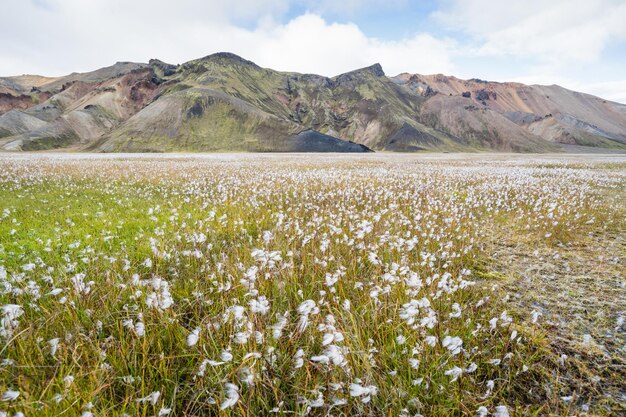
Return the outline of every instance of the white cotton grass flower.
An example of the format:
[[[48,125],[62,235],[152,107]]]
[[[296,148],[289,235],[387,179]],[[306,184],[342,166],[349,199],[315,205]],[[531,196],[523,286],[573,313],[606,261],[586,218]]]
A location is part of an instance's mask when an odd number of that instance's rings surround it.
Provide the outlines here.
[[[462,311],[460,306],[458,303],[454,303],[452,306],[452,313],[449,314],[449,317],[452,318],[457,318],[461,317]]]
[[[331,364],[343,368],[347,366],[347,362],[345,358],[343,350],[339,347],[335,345],[330,345],[326,347],[321,355],[316,355],[311,357],[311,361],[323,364],[324,365],[329,365]]]
[[[144,337],[145,335],[145,326],[143,322],[139,321],[134,324],[134,330],[137,336],[140,337]]]
[[[476,417],[484,417],[490,414],[488,410],[485,406],[480,406],[477,411],[476,413]]]
[[[318,408],[323,407],[325,403],[323,394],[319,391],[317,391],[317,398],[313,400],[308,400],[307,403],[309,407],[314,408]]]
[[[326,346],[330,344],[335,342],[337,343],[341,343],[344,339],[343,333],[339,332],[331,332],[323,334],[322,346]]]
[[[531,313],[531,320],[533,324],[537,323],[539,318],[542,314],[542,313],[536,310],[533,310]]]
[[[48,343],[50,347],[50,355],[53,357],[55,357],[56,353],[57,352],[60,340],[60,338],[53,338],[48,341]]]
[[[457,366],[454,366],[454,367],[450,369],[445,371],[444,374],[448,376],[450,376],[453,378],[449,381],[452,382],[456,381],[462,374],[463,372],[463,369]]]
[[[282,315],[280,314],[278,315],[276,323],[272,326],[270,327],[272,331],[272,337],[275,339],[279,339],[282,337],[283,331],[286,326],[288,323],[288,317],[287,313],[286,313]]]
[[[72,375],[68,375],[63,378],[63,379],[65,387],[68,388],[74,383],[75,377]]]
[[[135,400],[138,403],[149,403],[154,406],[157,403],[160,396],[160,391],[154,391],[146,396]]]
[[[438,341],[437,337],[431,335],[424,338],[425,343],[431,347],[435,347]]]
[[[225,399],[220,406],[220,410],[225,410],[234,406],[239,400],[239,389],[237,385],[230,383],[226,383],[224,387],[225,395]]]
[[[261,315],[266,315],[270,310],[270,306],[269,302],[265,296],[261,296],[256,299],[249,300],[249,304],[250,310],[253,313]]]
[[[302,367],[304,364],[304,358],[303,360],[304,354],[304,350],[302,349],[298,349],[294,356],[294,369],[298,369]]]
[[[163,311],[171,307],[174,303],[173,298],[169,290],[169,283],[165,280],[159,277],[155,277],[149,282],[154,291],[149,293],[146,297],[145,303],[149,308],[153,308],[158,310]]]
[[[315,314],[320,311],[316,305],[315,301],[308,299],[303,302],[298,306],[297,311],[300,315],[300,318],[298,326],[298,332],[304,332],[304,331],[308,325],[308,319],[310,314]]]
[[[204,360],[201,365],[201,369],[202,377],[204,374],[204,370],[206,369],[206,365],[209,365],[213,367],[219,366],[232,361],[233,359],[233,354],[226,350],[221,353],[220,357],[221,361],[209,360]]]
[[[17,399],[20,394],[20,392],[19,391],[11,390],[7,390],[2,396],[0,399],[3,401],[13,401]]]
[[[368,403],[372,397],[378,393],[378,389],[375,385],[364,386],[360,384],[356,383],[352,383],[349,387],[349,392],[351,397],[361,397],[361,403]]]
[[[7,304],[2,307],[2,318],[0,322],[0,336],[7,338],[11,337],[15,329],[19,326],[19,322],[17,318],[21,317],[24,313],[22,306],[14,304]]]
[[[199,339],[199,337],[201,329],[200,327],[197,327],[188,335],[186,339],[187,345],[188,347],[192,347],[196,345]]]
[[[481,399],[485,399],[489,397],[493,391],[493,390],[495,386],[495,381],[493,380],[489,380],[486,382],[487,390],[484,396],[481,397]]]
[[[499,405],[495,407],[495,411],[493,414],[494,417],[509,417],[509,415],[508,408],[504,405]]]
[[[37,266],[33,263],[28,263],[21,266],[21,267],[23,271],[31,271]]]
[[[475,372],[478,368],[478,365],[474,362],[473,362],[466,368],[464,368],[464,372],[467,373],[471,373]]]
[[[442,342],[443,347],[446,347],[450,352],[453,356],[458,354],[461,351],[463,343],[462,338],[458,337],[445,336]]]
[[[93,281],[85,282],[86,273],[80,273],[73,276],[70,280],[74,286],[74,291],[75,289],[76,294],[80,294],[87,295],[91,292],[91,288],[95,282]]]
[[[206,359],[204,359],[199,366],[197,371],[196,374],[197,377],[204,377],[204,376],[206,372],[207,365],[209,365],[210,360]]]

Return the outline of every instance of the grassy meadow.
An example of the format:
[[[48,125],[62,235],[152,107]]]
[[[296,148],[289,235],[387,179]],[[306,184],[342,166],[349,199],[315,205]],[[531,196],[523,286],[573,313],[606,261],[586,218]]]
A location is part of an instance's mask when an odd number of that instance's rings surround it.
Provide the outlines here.
[[[626,412],[626,295],[626,157],[574,156],[250,155],[193,156],[0,154],[0,412],[7,416],[404,416],[619,415]]]

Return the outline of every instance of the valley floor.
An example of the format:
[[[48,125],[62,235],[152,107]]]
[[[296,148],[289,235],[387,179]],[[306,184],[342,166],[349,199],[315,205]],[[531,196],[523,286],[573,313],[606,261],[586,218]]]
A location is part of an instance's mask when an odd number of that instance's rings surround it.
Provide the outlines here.
[[[0,154],[0,409],[14,415],[150,416],[247,415],[480,415],[624,415],[626,404],[626,155],[412,154],[19,154]]]

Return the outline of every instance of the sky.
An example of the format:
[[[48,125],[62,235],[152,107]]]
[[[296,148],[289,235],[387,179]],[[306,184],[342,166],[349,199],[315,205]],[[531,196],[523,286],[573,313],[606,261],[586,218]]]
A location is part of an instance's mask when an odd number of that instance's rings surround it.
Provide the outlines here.
[[[232,52],[267,68],[332,76],[379,62],[388,76],[404,72],[426,74],[441,73],[462,78],[478,78],[493,81],[516,81],[531,84],[556,84],[626,104],[626,0],[274,0],[0,0],[3,17],[0,26],[0,76],[31,74],[54,76],[90,71],[121,61],[147,62],[152,57],[176,64],[222,51]]]

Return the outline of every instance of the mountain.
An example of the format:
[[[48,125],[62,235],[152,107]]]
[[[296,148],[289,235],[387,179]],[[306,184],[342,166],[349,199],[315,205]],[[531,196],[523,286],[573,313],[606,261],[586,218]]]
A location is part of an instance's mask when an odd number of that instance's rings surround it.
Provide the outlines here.
[[[31,75],[0,78],[0,150],[43,150],[64,148],[99,152],[238,151],[364,152],[371,151],[470,151],[553,152],[572,150],[626,151],[626,106],[555,86],[529,86],[521,84],[488,82],[476,79],[464,80],[442,75],[402,74],[389,78],[378,64],[334,77],[273,71],[230,53],[217,53],[177,66],[153,59],[148,64],[123,62],[91,72],[52,78]]]

